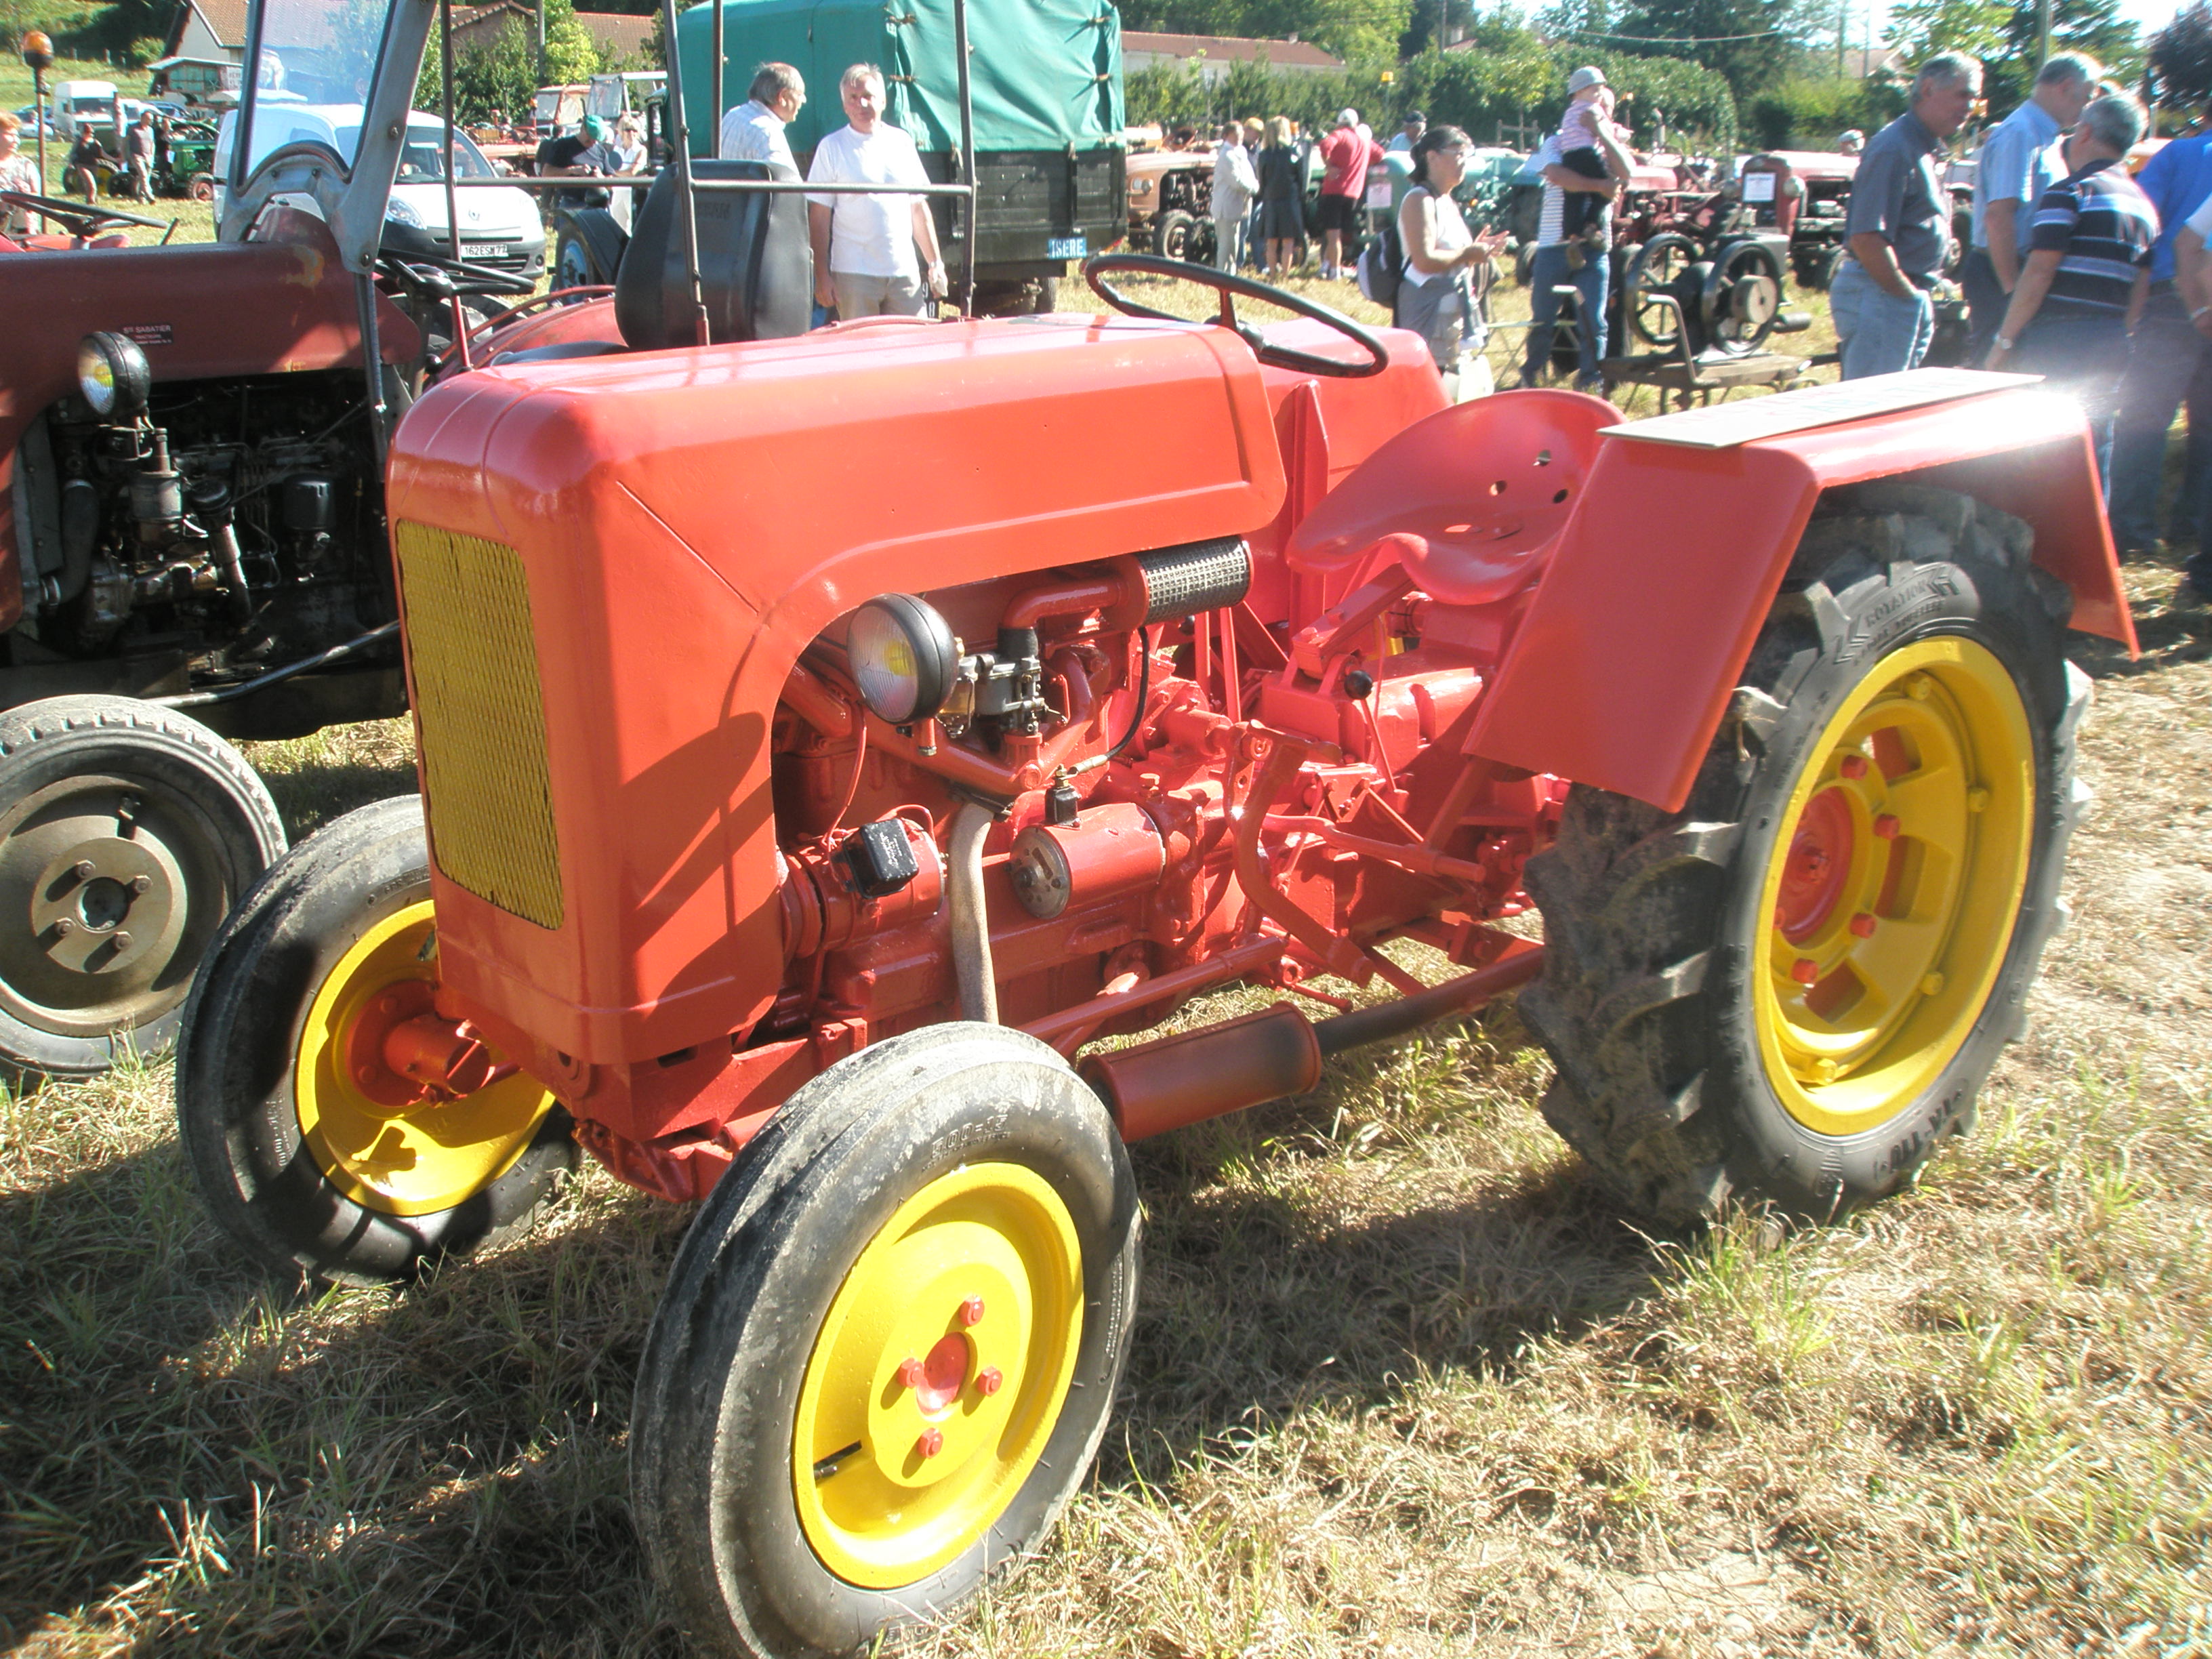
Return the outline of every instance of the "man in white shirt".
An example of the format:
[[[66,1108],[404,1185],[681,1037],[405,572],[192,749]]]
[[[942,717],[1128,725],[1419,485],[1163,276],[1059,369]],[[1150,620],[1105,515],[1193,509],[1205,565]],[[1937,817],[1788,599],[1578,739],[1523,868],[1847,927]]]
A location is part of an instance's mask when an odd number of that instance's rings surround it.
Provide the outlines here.
[[[1220,270],[1235,272],[1243,264],[1246,219],[1258,191],[1258,179],[1249,154],[1243,146],[1242,125],[1233,120],[1224,123],[1219,130],[1210,207],[1216,228],[1216,265]]]
[[[805,104],[804,79],[797,70],[787,64],[771,62],[759,64],[750,85],[747,101],[729,110],[720,125],[717,154],[720,158],[777,162],[797,171],[785,129]]]
[[[841,320],[879,314],[925,315],[933,299],[945,296],[946,280],[927,198],[915,195],[839,193],[807,197],[817,305],[836,305]],[[850,125],[823,137],[812,158],[807,182],[913,186],[929,183],[913,137],[883,118],[885,96],[882,71],[871,64],[849,67],[840,79],[841,97]]]

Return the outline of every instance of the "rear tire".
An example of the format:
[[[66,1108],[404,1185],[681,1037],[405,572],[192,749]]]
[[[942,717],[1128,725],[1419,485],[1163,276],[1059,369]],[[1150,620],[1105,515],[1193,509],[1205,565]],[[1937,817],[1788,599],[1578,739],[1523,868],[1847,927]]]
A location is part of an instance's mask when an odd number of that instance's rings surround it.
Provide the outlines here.
[[[1684,809],[1673,813],[1589,787],[1573,789],[1558,842],[1528,870],[1547,929],[1545,975],[1521,997],[1521,1012],[1558,1066],[1543,1114],[1623,1204],[1667,1225],[1710,1220],[1732,1201],[1765,1201],[1794,1216],[1824,1218],[1893,1194],[1911,1181],[1942,1138],[1971,1127],[1975,1097],[2004,1042],[2018,1035],[2042,948],[2063,916],[2057,891],[2077,806],[2073,783],[2075,733],[2090,689],[2061,652],[2066,592],[2029,564],[2029,527],[1962,495],[1906,483],[1833,492],[1809,527]]]
[[[127,1054],[161,1054],[173,1042],[194,970],[231,908],[287,845],[281,817],[258,775],[233,745],[189,716],[129,698],[78,694],[41,700],[0,715],[0,916],[9,920],[0,933],[0,1071],[65,1077],[98,1074]]]
[[[193,1176],[216,1221],[255,1258],[276,1273],[354,1285],[407,1279],[426,1261],[483,1249],[524,1231],[578,1162],[568,1116],[526,1073],[506,1078],[455,1102],[393,1108],[365,1093],[348,1069],[372,1003],[392,994],[428,1005],[436,944],[429,906],[429,861],[420,797],[380,801],[339,817],[280,861],[240,908],[208,954],[185,1012],[175,1074],[180,1137]]]
[[[652,1327],[638,1379],[632,1438],[633,1511],[650,1561],[687,1632],[702,1650],[772,1659],[851,1653],[890,1626],[936,1618],[1024,1559],[1043,1539],[1097,1455],[1127,1355],[1138,1277],[1139,1208],[1127,1155],[1101,1103],[1047,1045],[1001,1027],[948,1023],[890,1039],[841,1062],[793,1095],[715,1188],[686,1235]]]

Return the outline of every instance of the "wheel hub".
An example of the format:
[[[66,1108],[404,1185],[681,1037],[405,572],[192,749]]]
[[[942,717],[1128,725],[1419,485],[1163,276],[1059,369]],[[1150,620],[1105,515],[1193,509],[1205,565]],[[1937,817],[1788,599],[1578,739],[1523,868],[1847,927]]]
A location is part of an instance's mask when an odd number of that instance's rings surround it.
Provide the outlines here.
[[[503,1173],[527,1148],[554,1100],[549,1091],[489,1049],[471,1029],[440,1017],[427,961],[434,935],[433,908],[428,902],[410,906],[372,926],[329,972],[309,1009],[295,1068],[294,1097],[304,1139],[329,1181],[365,1207],[399,1216],[452,1209]]]
[[[975,1544],[1021,1490],[1057,1419],[1080,1342],[1084,1311],[1079,1247],[1064,1204],[1041,1177],[1018,1164],[979,1164],[938,1178],[908,1201],[860,1251],[825,1317],[802,1379],[794,1428],[793,1489],[806,1540],[827,1568],[849,1583],[873,1588],[904,1586],[939,1570]]]
[[[1905,647],[1856,690],[1809,751],[1769,869],[1754,1012],[1770,1079],[1794,1116],[1823,1133],[1850,1133],[1879,1121],[1929,1085],[1971,1032],[2004,959],[2026,876],[2033,803],[2033,751],[2019,695],[2002,662],[1973,641],[1946,636]]]
[[[78,777],[33,794],[17,805],[0,833],[0,920],[13,915],[16,925],[0,928],[0,1007],[43,1030],[74,1036],[100,1036],[140,1026],[175,1006],[189,989],[189,973],[183,966],[196,869],[206,881],[205,859],[194,857],[193,821],[179,823],[175,814],[150,811],[138,788],[112,778]]]

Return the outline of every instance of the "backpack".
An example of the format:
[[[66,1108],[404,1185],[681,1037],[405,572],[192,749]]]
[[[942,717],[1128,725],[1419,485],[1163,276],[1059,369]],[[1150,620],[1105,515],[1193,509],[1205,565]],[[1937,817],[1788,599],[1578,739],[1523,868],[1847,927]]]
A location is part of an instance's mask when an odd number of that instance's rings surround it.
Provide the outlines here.
[[[1362,295],[1373,302],[1394,309],[1401,284],[1405,262],[1401,236],[1394,216],[1371,240],[1361,255],[1357,268],[1357,283]]]

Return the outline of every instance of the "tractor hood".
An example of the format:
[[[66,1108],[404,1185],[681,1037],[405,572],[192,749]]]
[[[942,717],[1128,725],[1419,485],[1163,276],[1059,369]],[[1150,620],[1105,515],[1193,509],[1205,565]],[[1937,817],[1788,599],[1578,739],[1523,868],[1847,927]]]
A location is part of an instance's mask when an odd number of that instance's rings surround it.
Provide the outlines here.
[[[931,325],[884,319],[797,340],[489,369],[440,386],[406,415],[392,445],[390,498],[434,857],[443,977],[486,1011],[507,1051],[556,1071],[549,1054],[628,1064],[729,1036],[733,1009],[749,1024],[768,1009],[781,978],[778,858],[769,790],[769,724],[798,654],[830,623],[866,600],[1267,528],[1286,489],[1267,386],[1247,348],[1224,330],[1064,316]]]

